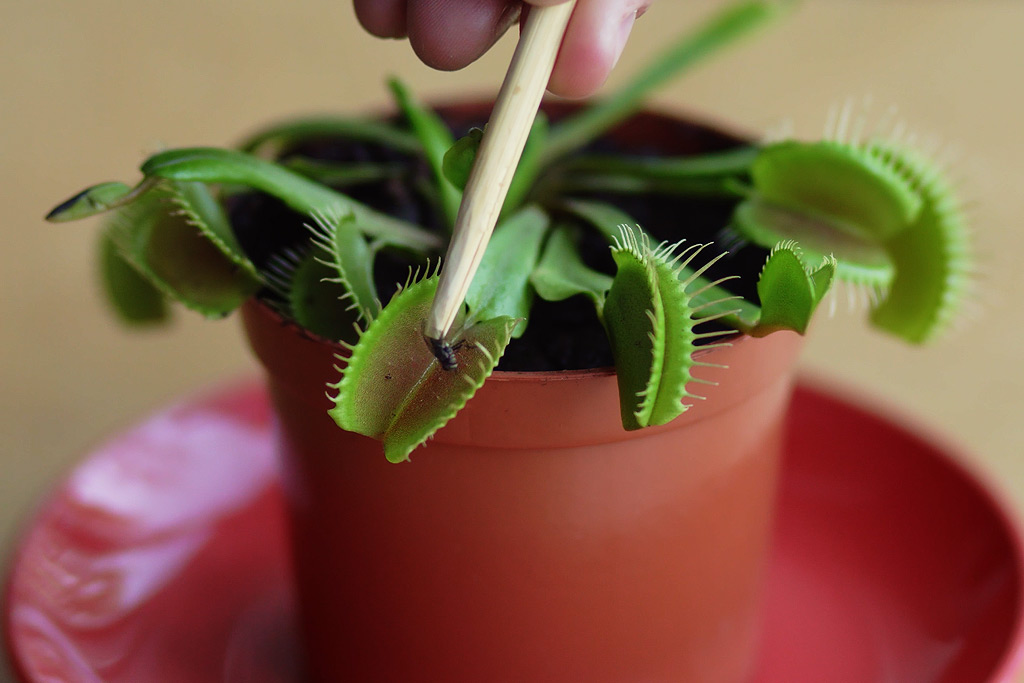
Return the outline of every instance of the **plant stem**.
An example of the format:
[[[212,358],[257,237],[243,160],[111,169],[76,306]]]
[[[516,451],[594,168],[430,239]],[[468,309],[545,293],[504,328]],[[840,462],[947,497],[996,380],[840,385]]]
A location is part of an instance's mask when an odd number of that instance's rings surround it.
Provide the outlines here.
[[[549,162],[582,147],[639,109],[648,93],[703,59],[713,55],[729,44],[747,35],[781,14],[792,3],[767,0],[744,0],[729,5],[671,48],[618,92],[588,108],[566,119],[552,128],[545,150],[545,160]]]
[[[446,124],[435,112],[424,107],[414,100],[411,94],[400,80],[393,78],[388,83],[398,106],[407,119],[420,143],[424,155],[433,173],[437,187],[441,205],[447,219],[447,226],[454,226],[463,193],[447,179],[443,170],[443,161],[446,153],[455,141]]]
[[[629,175],[609,174],[581,174],[566,177],[558,181],[557,190],[562,194],[585,192],[590,193],[674,195],[708,197],[729,197],[742,198],[748,194],[733,177],[703,178],[646,178]]]
[[[759,152],[759,148],[754,146],[743,146],[721,152],[683,157],[628,157],[608,155],[590,155],[578,157],[566,162],[563,167],[569,172],[584,171],[602,175],[629,175],[640,178],[651,179],[673,179],[684,178],[703,179],[744,175],[748,173],[753,162]]]
[[[414,135],[389,123],[370,119],[350,118],[334,116],[323,116],[297,119],[285,121],[260,130],[242,142],[238,147],[243,151],[253,153],[271,142],[276,142],[278,148],[303,139],[329,137],[336,137],[383,145],[400,152],[412,155],[419,152],[420,146]]]
[[[394,244],[401,245],[420,251],[437,249],[443,243],[440,237],[411,223],[389,216],[281,166],[241,152],[211,148],[187,148],[167,151],[151,157],[142,165],[141,170],[146,176],[155,176],[184,182],[229,183],[244,185],[271,194],[284,202],[293,210],[309,215],[318,212],[328,212],[340,215],[351,213],[361,231]]]
[[[283,166],[321,184],[338,188],[385,180],[401,176],[407,169],[406,165],[398,163],[346,162],[331,162],[300,156],[291,156],[281,162]]]

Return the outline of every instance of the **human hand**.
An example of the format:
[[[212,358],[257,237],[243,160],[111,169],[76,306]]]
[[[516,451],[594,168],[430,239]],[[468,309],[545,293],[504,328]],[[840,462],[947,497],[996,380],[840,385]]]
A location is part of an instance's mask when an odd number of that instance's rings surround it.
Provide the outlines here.
[[[426,65],[443,70],[457,70],[474,61],[490,48],[519,17],[524,5],[544,6],[558,4],[567,0],[406,0],[353,0],[357,17],[366,30],[377,36],[395,38],[408,37],[415,52]],[[578,98],[590,95],[602,85],[617,61],[635,20],[651,4],[652,0],[578,0],[560,49],[548,88],[553,93],[565,97]]]

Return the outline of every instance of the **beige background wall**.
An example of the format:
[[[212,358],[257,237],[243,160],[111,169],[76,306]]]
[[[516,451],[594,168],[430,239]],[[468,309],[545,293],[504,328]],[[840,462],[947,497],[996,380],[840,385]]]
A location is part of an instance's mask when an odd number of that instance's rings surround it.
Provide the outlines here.
[[[244,0],[152,2],[35,0],[5,4],[0,20],[0,201],[4,215],[0,256],[0,546],[7,557],[15,529],[46,489],[91,443],[184,392],[253,370],[234,323],[210,323],[182,314],[171,331],[128,335],[106,314],[93,282],[94,224],[47,225],[40,218],[56,201],[92,182],[111,178],[132,181],[142,156],[162,145],[228,144],[257,122],[297,112],[364,109],[385,103],[384,75],[398,74],[429,97],[494,90],[512,49],[508,37],[487,57],[459,74],[435,73],[416,63],[407,45],[371,39],[360,31],[345,0],[287,2]],[[954,170],[971,202],[981,256],[982,312],[969,327],[928,350],[909,349],[866,330],[859,315],[841,315],[818,325],[805,357],[806,370],[832,378],[920,418],[966,445],[1024,509],[1024,456],[1021,452],[1024,375],[1019,352],[1024,326],[1019,298],[1022,286],[1024,167],[1024,4],[1018,1],[810,1],[797,17],[661,93],[659,104],[706,112],[759,132],[790,120],[800,135],[820,134],[829,106],[851,96],[873,95],[875,115],[895,103],[914,128],[960,150]],[[660,0],[638,26],[612,82],[621,82],[659,46],[715,3],[708,1]]]

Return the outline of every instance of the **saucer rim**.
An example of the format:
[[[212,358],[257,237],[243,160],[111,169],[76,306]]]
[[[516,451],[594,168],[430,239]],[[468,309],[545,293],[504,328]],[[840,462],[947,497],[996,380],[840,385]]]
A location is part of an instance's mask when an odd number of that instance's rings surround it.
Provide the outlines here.
[[[1007,490],[962,442],[935,425],[927,422],[890,398],[881,397],[818,373],[800,372],[794,387],[794,396],[799,392],[808,393],[837,405],[847,412],[856,412],[860,419],[884,425],[899,432],[925,450],[979,496],[993,515],[1007,541],[1018,586],[1013,626],[1008,633],[1007,646],[991,674],[990,683],[1016,683],[1019,674],[1024,673],[1024,512],[1017,508]]]
[[[991,512],[1007,542],[1018,585],[1024,587],[1024,515],[1012,502],[1012,497],[990,471],[983,467],[960,441],[888,399],[879,397],[817,373],[800,372],[794,385],[794,396],[799,393],[822,399],[848,413],[856,413],[858,418],[896,430],[925,450],[975,493]],[[266,383],[260,377],[242,376],[216,382],[154,407],[94,443],[71,461],[65,471],[61,472],[25,513],[12,537],[3,570],[0,634],[3,642],[3,663],[19,683],[37,683],[26,671],[19,657],[10,626],[15,578],[20,572],[27,540],[57,497],[70,476],[108,441],[150,418],[173,408],[213,401],[217,398],[255,391],[268,397]],[[1007,635],[1006,646],[991,674],[990,683],[1012,683],[1024,667],[1024,590],[1017,590],[1013,624]]]

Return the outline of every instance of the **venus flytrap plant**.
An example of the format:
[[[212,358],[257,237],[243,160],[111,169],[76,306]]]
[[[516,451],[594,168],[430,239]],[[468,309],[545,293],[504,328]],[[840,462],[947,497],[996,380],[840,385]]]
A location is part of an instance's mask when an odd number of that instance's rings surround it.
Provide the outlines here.
[[[162,151],[145,161],[138,185],[113,182],[92,186],[52,210],[50,221],[72,220],[109,211],[112,215],[101,235],[101,261],[107,290],[123,319],[143,323],[166,317],[165,297],[212,317],[223,316],[254,295],[311,332],[340,344],[338,377],[330,378],[331,416],[342,428],[381,440],[388,460],[403,461],[460,410],[516,345],[543,343],[543,331],[534,331],[537,311],[584,301],[596,329],[604,331],[618,378],[622,423],[629,430],[670,422],[701,396],[701,348],[727,343],[735,333],[763,336],[785,330],[803,334],[835,281],[873,292],[873,324],[914,343],[934,338],[948,324],[967,285],[970,263],[965,223],[949,185],[935,167],[912,150],[883,140],[749,143],[709,154],[677,157],[632,156],[595,141],[638,109],[650,89],[778,16],[790,3],[752,0],[733,3],[672,47],[616,95],[563,117],[536,118],[498,223],[459,313],[449,347],[437,356],[423,341],[423,325],[438,285],[437,271],[480,140],[480,130],[452,129],[444,117],[417,102],[399,81],[389,82],[399,114],[386,120],[321,116],[287,121],[258,132],[235,149],[191,148]],[[680,213],[641,228],[634,212],[668,197]],[[392,197],[417,203],[418,220],[400,218]],[[695,215],[704,201],[724,209],[713,225]],[[245,208],[253,202],[276,217],[252,225]]]

